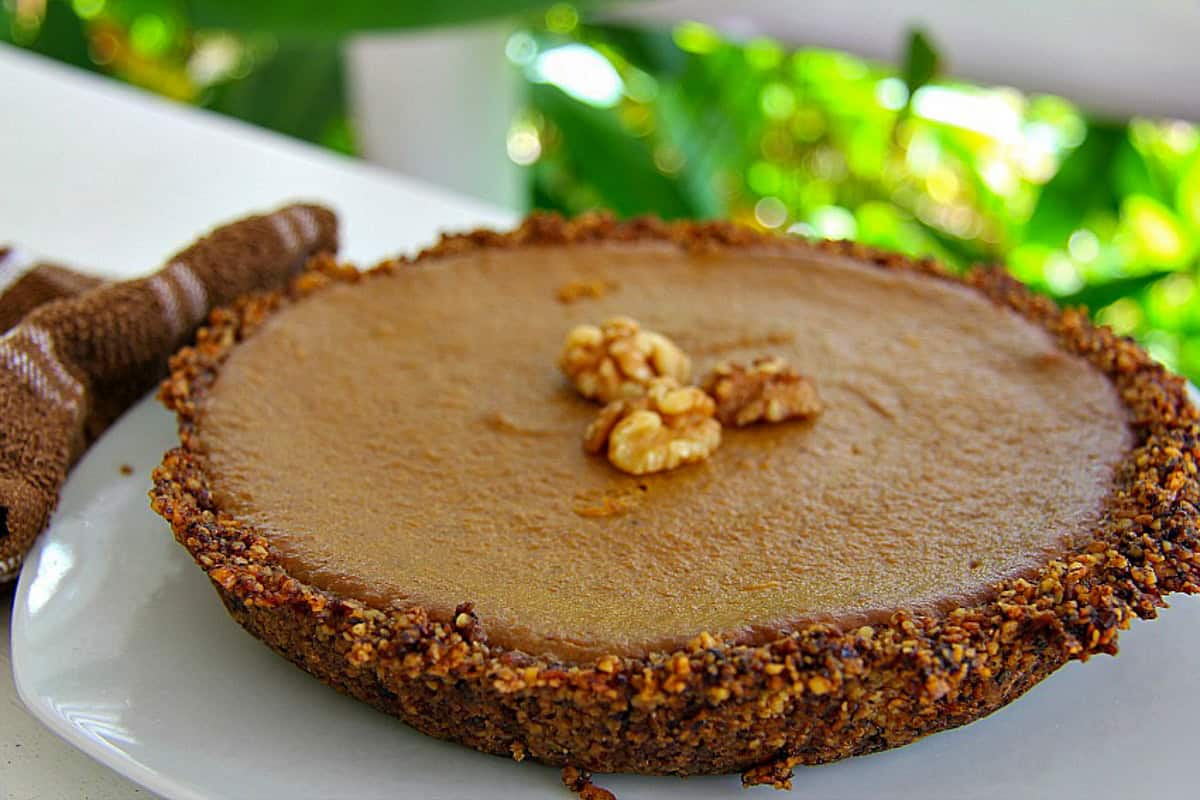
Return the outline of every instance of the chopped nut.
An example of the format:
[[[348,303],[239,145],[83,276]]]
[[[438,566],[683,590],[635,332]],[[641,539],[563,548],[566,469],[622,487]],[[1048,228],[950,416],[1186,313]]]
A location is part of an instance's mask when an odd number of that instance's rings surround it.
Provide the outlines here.
[[[608,280],[594,279],[596,280],[573,280],[561,285],[556,292],[557,299],[564,304],[569,304],[584,298],[600,298],[616,286]]]
[[[810,418],[820,413],[823,407],[812,381],[796,372],[782,359],[775,357],[759,357],[748,368],[739,364],[725,362],[718,365],[704,381],[704,388],[716,401],[716,416],[724,425],[742,427],[758,422],[778,422],[790,419]]]
[[[815,695],[824,695],[829,693],[833,688],[831,682],[823,676],[816,675],[808,679],[808,690]]]
[[[616,400],[605,406],[584,433],[584,449],[591,453],[599,453],[606,448],[609,461],[621,471],[637,475],[668,470],[707,458],[720,444],[721,426],[713,417],[715,406],[712,399],[696,387],[682,387],[672,378],[657,378],[650,383],[645,396],[633,399]]]
[[[765,763],[746,770],[742,775],[743,788],[759,785],[769,785],[778,790],[792,790],[793,768],[799,759],[791,757]]]
[[[597,662],[596,667],[598,671],[608,674],[616,672],[620,665],[619,659],[611,655],[602,656]]]
[[[632,504],[628,499],[622,497],[604,496],[594,503],[588,504],[577,503],[573,508],[574,513],[585,518],[604,518],[618,516],[628,512]]]
[[[571,791],[578,794],[581,800],[616,800],[611,792],[592,783],[592,777],[590,772],[570,765],[562,767],[561,778],[564,785]]]
[[[575,514],[587,518],[613,517],[627,513],[645,500],[647,486],[643,483],[628,483],[604,488],[583,489],[575,493],[572,508]]]
[[[710,701],[715,704],[722,703],[730,697],[731,693],[729,689],[723,686],[714,686],[707,689],[706,693]]]
[[[588,325],[577,326],[568,333],[559,362],[560,367],[584,397],[606,403],[619,399],[639,397],[654,378],[668,377],[685,384],[691,376],[691,360],[667,337],[655,332],[642,330],[637,322],[627,317],[616,317],[605,322],[599,327]]]
[[[486,636],[478,615],[474,610],[473,603],[463,603],[456,606],[453,626],[464,639],[468,641],[486,642]]]

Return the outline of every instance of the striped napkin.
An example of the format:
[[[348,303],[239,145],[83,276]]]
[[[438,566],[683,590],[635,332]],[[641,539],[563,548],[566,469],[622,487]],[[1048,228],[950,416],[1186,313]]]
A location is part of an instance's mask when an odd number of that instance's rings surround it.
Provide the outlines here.
[[[269,214],[246,218],[218,229],[168,260],[159,272],[139,280],[107,283],[32,258],[13,248],[0,249],[0,582],[14,578],[30,545],[48,521],[69,468],[104,429],[163,376],[169,356],[188,340],[213,307],[225,305],[242,295],[282,285],[315,254],[337,250],[337,219],[331,211],[315,205],[291,205]]]

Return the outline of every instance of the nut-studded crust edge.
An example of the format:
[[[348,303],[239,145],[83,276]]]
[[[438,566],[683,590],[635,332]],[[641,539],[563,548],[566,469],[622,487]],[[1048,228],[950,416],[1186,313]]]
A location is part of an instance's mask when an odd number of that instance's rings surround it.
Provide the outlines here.
[[[821,763],[905,744],[930,733],[968,723],[1010,702],[1067,661],[1117,651],[1117,635],[1134,617],[1153,618],[1168,593],[1200,593],[1200,536],[1198,528],[1200,428],[1181,379],[1169,373],[1132,342],[1091,324],[1083,310],[1061,310],[997,268],[977,268],[957,278],[930,260],[915,260],[846,242],[806,242],[717,222],[616,221],[605,215],[588,215],[571,220],[536,213],[511,232],[478,231],[448,236],[413,259],[393,259],[364,274],[321,256],[284,291],[253,295],[213,313],[195,343],[175,356],[159,397],[177,415],[181,446],[168,452],[154,474],[151,502],[212,582],[233,617],[269,646],[333,687],[398,717],[425,733],[487,752],[600,772],[699,774],[743,771],[743,782],[788,786],[792,765]],[[764,645],[736,645],[701,633],[682,650],[637,658],[605,656],[592,663],[562,663],[488,645],[484,620],[465,602],[450,621],[432,621],[424,610],[382,611],[296,580],[281,567],[266,536],[217,507],[198,452],[196,413],[226,357],[272,313],[331,283],[367,281],[415,262],[490,249],[642,241],[658,242],[697,252],[746,247],[829,254],[966,285],[1048,331],[1063,350],[1080,355],[1109,377],[1127,410],[1134,446],[1119,466],[1092,541],[1028,577],[1000,582],[980,602],[932,616],[896,612],[886,624],[847,630],[814,623]]]

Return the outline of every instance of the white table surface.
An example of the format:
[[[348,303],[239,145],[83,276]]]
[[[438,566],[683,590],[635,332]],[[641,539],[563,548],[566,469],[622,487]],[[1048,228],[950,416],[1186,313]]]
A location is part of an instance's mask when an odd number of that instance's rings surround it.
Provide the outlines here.
[[[107,276],[126,277],[154,270],[163,259],[215,224],[299,198],[326,202],[341,214],[344,256],[365,263],[430,242],[439,230],[511,224],[512,215],[389,172],[224,118],[184,107],[0,44],[0,242],[16,243],[32,251]],[[0,799],[15,800],[86,798],[100,800],[146,797],[146,793],[62,742],[27,714],[12,685],[9,644],[12,586],[0,588]]]

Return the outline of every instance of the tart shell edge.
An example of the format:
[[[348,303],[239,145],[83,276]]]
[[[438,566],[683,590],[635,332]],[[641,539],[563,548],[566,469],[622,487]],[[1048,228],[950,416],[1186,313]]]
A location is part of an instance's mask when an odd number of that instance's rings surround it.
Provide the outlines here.
[[[252,634],[325,683],[401,719],[421,732],[490,753],[601,772],[700,774],[745,771],[744,781],[786,786],[791,765],[823,763],[905,744],[930,733],[968,723],[1012,701],[1067,661],[1117,651],[1117,635],[1134,617],[1153,618],[1169,593],[1200,594],[1200,479],[1200,426],[1181,379],[1169,373],[1132,342],[1093,325],[1082,310],[1062,310],[997,268],[977,268],[957,278],[930,260],[916,260],[846,242],[806,242],[716,222],[616,221],[605,215],[587,215],[572,220],[536,213],[511,232],[478,231],[447,236],[412,259],[391,260],[363,274],[321,255],[285,290],[249,296],[213,313],[194,343],[175,356],[158,396],[177,416],[181,442],[154,472],[151,507],[170,522],[175,537],[207,574],[232,616]],[[931,616],[897,612],[885,623],[848,630],[812,623],[764,645],[742,645],[699,634],[682,650],[637,658],[609,656],[590,663],[564,663],[488,645],[484,621],[464,602],[451,620],[433,620],[421,609],[382,611],[299,581],[282,569],[266,537],[217,507],[204,472],[195,431],[197,409],[230,352],[276,310],[336,282],[359,282],[422,260],[494,248],[653,240],[696,251],[744,247],[830,254],[964,284],[1048,331],[1062,349],[1083,357],[1110,379],[1127,411],[1134,445],[1119,466],[1092,540],[1026,578],[1000,582],[980,602]]]

